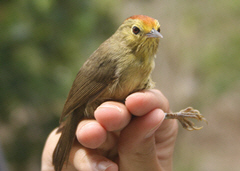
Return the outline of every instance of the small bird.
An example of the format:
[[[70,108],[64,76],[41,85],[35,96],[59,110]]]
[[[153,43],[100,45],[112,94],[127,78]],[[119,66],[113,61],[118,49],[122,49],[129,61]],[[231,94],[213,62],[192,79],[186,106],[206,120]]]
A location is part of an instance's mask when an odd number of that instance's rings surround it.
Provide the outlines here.
[[[135,15],[126,19],[113,35],[100,45],[98,49],[90,56],[80,69],[74,81],[64,106],[60,120],[60,126],[57,132],[61,132],[61,135],[53,154],[53,164],[56,171],[61,171],[63,167],[64,163],[68,161],[71,148],[75,140],[75,133],[78,123],[82,120],[88,118],[94,118],[94,111],[99,105],[106,101],[116,101],[124,103],[126,97],[131,93],[145,89],[149,89],[154,87],[154,83],[151,78],[151,73],[155,65],[154,61],[160,40],[163,36],[160,32],[160,25],[157,20],[147,16],[141,15]],[[183,119],[178,118],[178,114],[172,113],[170,114],[166,114],[166,118],[175,119],[179,119],[181,123],[186,128],[197,129],[191,122],[187,122]],[[194,118],[201,120],[202,118],[194,114]]]

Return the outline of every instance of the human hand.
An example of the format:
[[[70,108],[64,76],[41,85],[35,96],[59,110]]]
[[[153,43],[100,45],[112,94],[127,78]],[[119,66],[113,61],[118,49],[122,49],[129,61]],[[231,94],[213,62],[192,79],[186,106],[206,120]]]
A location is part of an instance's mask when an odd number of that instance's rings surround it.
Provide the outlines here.
[[[109,171],[124,170],[130,171],[161,170],[172,170],[172,158],[178,127],[176,120],[164,120],[164,112],[169,112],[169,105],[167,100],[159,90],[145,90],[143,91],[134,93],[128,96],[126,100],[125,105],[121,103],[109,101],[104,103],[97,108],[95,112],[95,116],[96,120],[84,120],[79,123],[76,133],[77,140],[74,144],[71,151],[67,168],[64,166],[63,170],[81,170],[86,171],[105,170]],[[56,134],[56,128],[48,138],[45,145],[42,157],[42,171],[53,171],[52,160],[52,154],[59,138],[61,134]],[[132,117],[133,115],[137,117]]]

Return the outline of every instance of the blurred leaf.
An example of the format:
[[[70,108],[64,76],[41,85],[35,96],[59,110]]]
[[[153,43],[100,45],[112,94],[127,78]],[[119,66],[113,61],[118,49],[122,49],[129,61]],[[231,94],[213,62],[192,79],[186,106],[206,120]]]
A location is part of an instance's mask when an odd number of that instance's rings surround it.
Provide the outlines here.
[[[76,0],[65,1],[45,0],[29,0],[27,1],[1,1],[0,10],[0,66],[0,101],[1,114],[0,121],[0,131],[1,137],[7,137],[1,139],[6,156],[12,170],[28,170],[32,162],[33,156],[37,156],[35,163],[36,170],[39,170],[40,160],[44,142],[50,131],[58,125],[58,120],[66,97],[75,76],[82,63],[90,54],[107,36],[111,35],[116,28],[115,24],[111,17],[111,13],[107,8],[115,4],[105,1],[101,1],[109,6],[100,5],[97,1],[92,0],[88,1]],[[4,131],[6,124],[9,128],[9,131]],[[10,134],[15,136],[8,136]]]

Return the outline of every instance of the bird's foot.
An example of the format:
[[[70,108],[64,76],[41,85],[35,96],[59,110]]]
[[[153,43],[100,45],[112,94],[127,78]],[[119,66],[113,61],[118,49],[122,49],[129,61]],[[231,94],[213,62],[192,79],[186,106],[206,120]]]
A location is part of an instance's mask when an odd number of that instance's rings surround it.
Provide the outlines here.
[[[199,121],[206,121],[204,122],[208,123],[206,119],[203,116],[198,110],[194,109],[191,107],[187,107],[187,108],[182,110],[178,112],[172,113],[165,113],[165,119],[178,119],[181,124],[182,124],[183,128],[184,128],[190,131],[195,130],[199,130],[203,128],[204,127],[197,127],[193,122],[189,120],[189,118],[196,119]]]

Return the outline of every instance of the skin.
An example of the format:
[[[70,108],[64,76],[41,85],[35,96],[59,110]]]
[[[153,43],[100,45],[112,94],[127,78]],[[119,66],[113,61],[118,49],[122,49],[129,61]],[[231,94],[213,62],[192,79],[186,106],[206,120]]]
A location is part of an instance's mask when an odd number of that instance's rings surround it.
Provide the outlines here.
[[[175,142],[178,130],[177,120],[164,120],[164,112],[169,112],[169,105],[168,101],[160,91],[153,89],[130,94],[126,99],[125,105],[121,103],[111,101],[105,102],[98,107],[94,113],[96,120],[84,120],[79,123],[76,132],[77,141],[76,141],[71,149],[67,171],[78,170],[86,170],[93,171],[98,170],[115,171],[119,170],[124,171],[138,171],[153,170],[162,171],[160,170],[168,171],[172,170],[172,159]],[[61,134],[56,134],[56,129],[49,135],[44,148],[42,158],[42,171],[53,171],[54,169],[52,162],[52,154],[59,138]],[[132,118],[132,115],[137,116]]]

